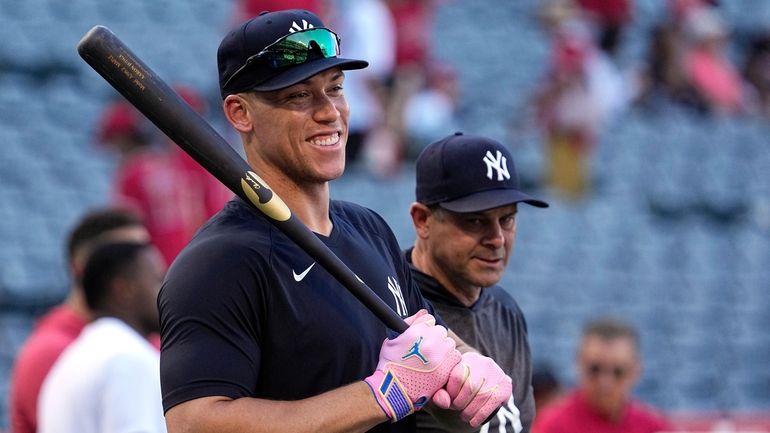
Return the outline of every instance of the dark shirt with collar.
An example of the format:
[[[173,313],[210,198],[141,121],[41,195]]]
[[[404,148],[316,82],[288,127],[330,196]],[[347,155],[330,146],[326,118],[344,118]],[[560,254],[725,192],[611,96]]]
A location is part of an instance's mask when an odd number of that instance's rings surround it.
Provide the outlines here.
[[[435,279],[415,268],[412,262],[412,248],[404,252],[410,265],[415,282],[425,298],[429,300],[452,331],[482,354],[491,357],[512,378],[514,387],[513,400],[504,405],[482,430],[492,432],[529,432],[535,413],[533,391],[531,383],[532,372],[531,355],[528,341],[526,321],[520,308],[512,296],[500,286],[494,286],[482,289],[478,300],[470,307],[464,306]],[[429,414],[423,411],[417,414],[418,432],[439,432],[443,431]],[[517,428],[516,417],[517,410],[520,416],[522,431]],[[505,423],[504,430],[498,428]]]

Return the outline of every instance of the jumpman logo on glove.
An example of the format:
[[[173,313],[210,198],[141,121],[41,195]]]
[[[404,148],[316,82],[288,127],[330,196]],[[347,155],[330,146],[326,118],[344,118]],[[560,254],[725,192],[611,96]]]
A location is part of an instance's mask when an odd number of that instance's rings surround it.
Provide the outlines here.
[[[410,350],[406,354],[401,357],[402,360],[406,360],[410,357],[414,356],[420,359],[424,364],[428,364],[429,362],[420,352],[420,346],[423,340],[422,335],[412,346]]]

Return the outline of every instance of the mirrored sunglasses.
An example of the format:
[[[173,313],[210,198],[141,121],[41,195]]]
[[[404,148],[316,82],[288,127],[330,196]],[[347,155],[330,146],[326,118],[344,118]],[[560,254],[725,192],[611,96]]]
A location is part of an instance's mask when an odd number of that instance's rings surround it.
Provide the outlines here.
[[[279,68],[300,65],[306,62],[314,55],[319,55],[323,58],[337,57],[340,53],[340,40],[337,34],[326,28],[315,28],[291,33],[279,39],[256,54],[249,57],[244,64],[234,72],[224,85],[225,87],[252,64],[260,63],[271,68]]]

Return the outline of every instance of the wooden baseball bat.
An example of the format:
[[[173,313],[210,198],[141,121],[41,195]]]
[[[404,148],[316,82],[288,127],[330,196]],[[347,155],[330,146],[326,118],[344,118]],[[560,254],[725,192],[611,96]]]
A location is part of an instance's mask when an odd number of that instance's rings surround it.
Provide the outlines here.
[[[77,47],[80,56],[113,87],[179,146],[209,172],[237,195],[267,216],[270,221],[340,282],[389,328],[402,333],[408,327],[403,319],[397,314],[347,267],[310,229],[301,222],[238,153],[196,112],[171,88],[134,54],[120,39],[104,26],[96,26],[83,36]]]

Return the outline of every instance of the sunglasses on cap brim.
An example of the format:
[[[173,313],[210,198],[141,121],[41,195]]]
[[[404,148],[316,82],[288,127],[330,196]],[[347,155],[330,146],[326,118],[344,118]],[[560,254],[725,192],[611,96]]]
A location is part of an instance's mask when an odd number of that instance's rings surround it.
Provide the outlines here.
[[[274,69],[300,65],[306,62],[314,55],[319,55],[323,58],[337,57],[340,53],[339,37],[332,31],[326,28],[315,28],[291,33],[279,39],[256,54],[249,57],[244,64],[234,72],[224,85],[225,87],[252,64],[260,63]]]

